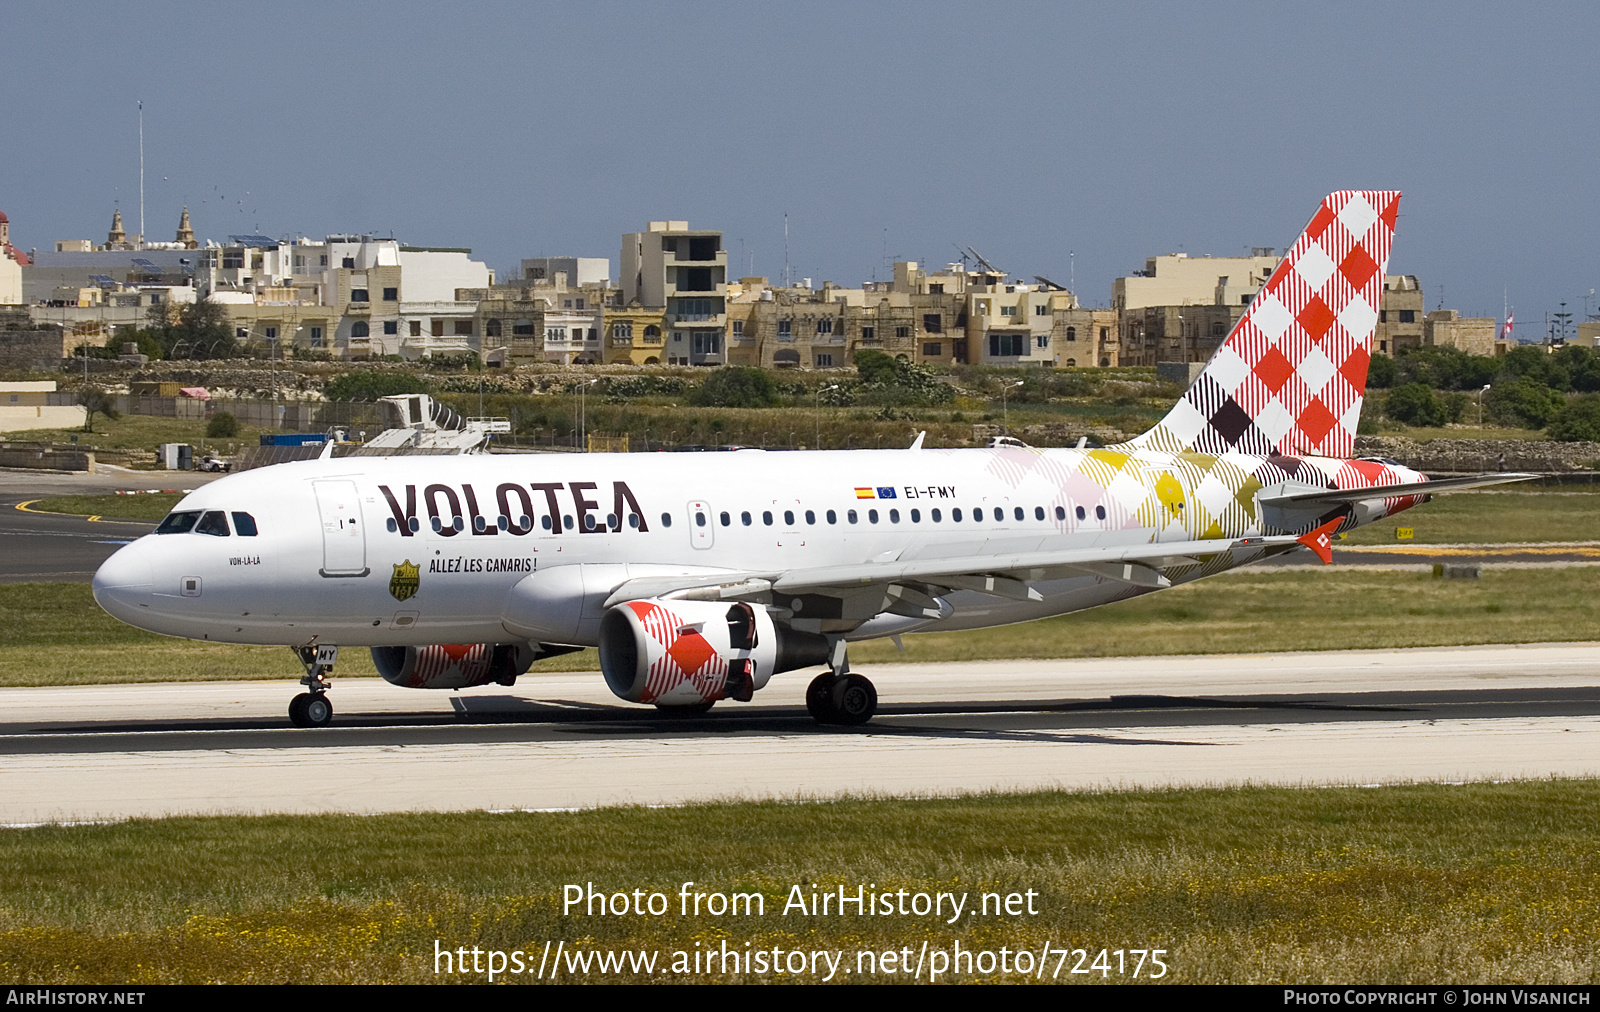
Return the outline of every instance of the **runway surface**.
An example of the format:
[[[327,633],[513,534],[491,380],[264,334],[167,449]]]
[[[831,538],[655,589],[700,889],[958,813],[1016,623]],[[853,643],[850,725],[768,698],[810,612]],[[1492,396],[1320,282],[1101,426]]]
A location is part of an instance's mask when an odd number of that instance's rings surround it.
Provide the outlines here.
[[[825,797],[843,793],[911,795],[999,789],[1268,783],[1300,785],[1600,775],[1600,643],[1414,650],[862,667],[880,689],[880,715],[864,729],[823,729],[802,708],[807,674],[781,675],[750,704],[725,703],[704,717],[678,721],[613,699],[596,673],[523,677],[515,687],[432,694],[356,679],[334,683],[335,727],[291,730],[283,714],[294,683],[205,683],[0,690],[0,824],[195,813],[338,812],[541,809],[620,804],[671,804],[720,798]]]
[[[88,582],[100,564],[126,542],[154,530],[154,522],[107,518],[97,519],[16,509],[17,504],[49,496],[101,494],[130,489],[192,489],[218,476],[188,472],[142,472],[116,468],[93,474],[60,474],[10,470],[0,471],[0,583],[41,581],[62,582]]]

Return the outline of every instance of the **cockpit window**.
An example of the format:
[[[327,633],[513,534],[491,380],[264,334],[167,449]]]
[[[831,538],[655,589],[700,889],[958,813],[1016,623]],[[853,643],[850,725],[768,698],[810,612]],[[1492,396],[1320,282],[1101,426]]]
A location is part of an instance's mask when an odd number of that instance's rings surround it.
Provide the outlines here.
[[[228,537],[230,533],[225,512],[221,511],[206,511],[195,528],[195,533],[222,537]]]
[[[191,530],[202,514],[198,511],[186,511],[170,513],[156,529],[155,534],[174,534],[185,533]]]
[[[258,535],[256,523],[251,514],[244,512],[233,512],[232,517],[235,531],[238,536],[245,537],[253,537]]]

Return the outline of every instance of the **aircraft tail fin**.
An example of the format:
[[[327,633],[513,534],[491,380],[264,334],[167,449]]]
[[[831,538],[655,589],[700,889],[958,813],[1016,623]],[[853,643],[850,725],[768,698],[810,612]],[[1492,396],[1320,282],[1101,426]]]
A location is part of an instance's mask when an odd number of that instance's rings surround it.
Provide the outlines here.
[[[1178,452],[1351,456],[1360,413],[1400,194],[1396,191],[1341,191],[1329,195],[1192,386],[1160,423],[1128,444],[1137,448]]]

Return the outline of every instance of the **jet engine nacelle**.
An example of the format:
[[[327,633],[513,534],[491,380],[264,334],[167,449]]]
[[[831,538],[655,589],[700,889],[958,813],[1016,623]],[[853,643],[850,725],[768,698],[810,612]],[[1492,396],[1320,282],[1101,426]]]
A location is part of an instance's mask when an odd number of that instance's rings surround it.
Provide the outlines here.
[[[400,687],[436,689],[456,689],[492,683],[511,685],[517,676],[527,671],[533,661],[543,654],[539,649],[527,644],[467,644],[418,647],[372,647],[371,653],[375,666],[385,680]]]
[[[600,666],[609,688],[623,700],[671,706],[687,706],[729,698],[745,701],[775,673],[827,660],[827,644],[824,637],[777,628],[765,608],[744,603],[648,599],[625,602],[608,610],[600,621]]]

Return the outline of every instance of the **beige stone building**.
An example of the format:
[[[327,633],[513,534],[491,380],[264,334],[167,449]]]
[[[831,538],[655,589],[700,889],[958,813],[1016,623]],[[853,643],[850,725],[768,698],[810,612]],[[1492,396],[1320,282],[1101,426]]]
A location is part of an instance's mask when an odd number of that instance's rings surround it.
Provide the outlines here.
[[[1269,278],[1281,260],[1271,248],[1259,248],[1249,257],[1190,257],[1183,253],[1147,258],[1144,271],[1113,280],[1112,307],[1116,315],[1119,362],[1124,365],[1155,365],[1162,362],[1206,361]]]
[[[606,362],[639,365],[656,365],[664,362],[667,337],[670,331],[664,307],[649,308],[636,305],[606,308],[604,316],[604,353]]]
[[[1462,318],[1456,310],[1443,309],[1427,313],[1423,323],[1423,345],[1428,346],[1444,346],[1455,347],[1472,355],[1491,356],[1496,355],[1496,339],[1497,321],[1493,318]]]
[[[1183,253],[1148,258],[1143,272],[1113,279],[1113,308],[1119,311],[1156,306],[1178,306],[1194,304],[1247,306],[1281,260],[1270,248],[1262,248],[1250,257],[1190,257]]]
[[[647,231],[623,234],[620,261],[621,308],[662,309],[664,320],[663,346],[659,358],[667,364],[720,365],[728,362],[727,257],[720,230],[690,230],[687,221],[665,220],[648,222]]]
[[[1373,347],[1374,352],[1393,356],[1401,349],[1421,346],[1424,342],[1424,297],[1418,277],[1406,275],[1394,276],[1386,275]]]

